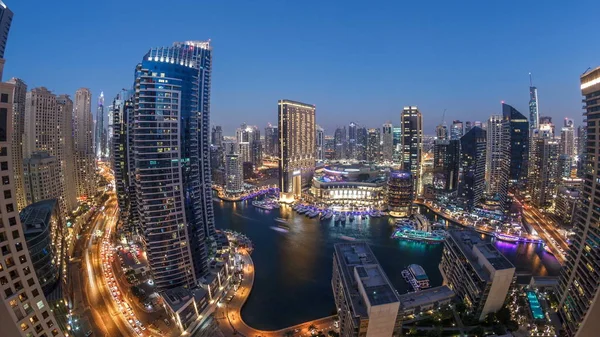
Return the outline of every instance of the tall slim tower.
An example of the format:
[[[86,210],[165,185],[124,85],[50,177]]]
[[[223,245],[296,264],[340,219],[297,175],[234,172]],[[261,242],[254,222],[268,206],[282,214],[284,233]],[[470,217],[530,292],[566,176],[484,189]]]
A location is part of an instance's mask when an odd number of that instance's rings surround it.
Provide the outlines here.
[[[324,129],[320,126],[316,125],[316,160],[322,161],[325,159],[324,156]]]
[[[487,137],[486,162],[485,179],[487,183],[487,193],[499,201],[501,208],[504,210],[506,206],[508,187],[508,178],[510,166],[509,154],[510,144],[509,125],[505,123],[501,115],[492,115],[487,122]]]
[[[559,298],[558,313],[567,336],[585,337],[598,335],[600,328],[600,278],[598,272],[600,268],[600,257],[599,253],[600,239],[600,228],[598,224],[600,219],[596,210],[600,208],[600,201],[595,196],[600,190],[600,174],[597,168],[600,163],[597,153],[600,149],[600,142],[594,136],[600,132],[600,116],[597,112],[597,99],[600,95],[600,67],[580,75],[581,89],[584,98],[585,108],[584,117],[587,121],[587,136],[584,140],[585,147],[584,174],[584,185],[581,191],[581,201],[575,211],[573,219],[575,235],[568,253],[567,260],[561,271],[559,286]]]
[[[415,196],[419,194],[420,190],[422,143],[423,136],[422,123],[422,115],[416,106],[406,106],[401,113],[400,120],[402,131],[401,141],[402,147],[402,151],[403,169],[410,172],[414,180]]]
[[[357,159],[357,124],[353,122],[352,121],[349,125],[348,130],[347,149],[346,147],[347,152],[345,158],[352,159]]]
[[[347,145],[346,136],[346,129],[345,127],[341,128],[339,127],[335,130],[334,137],[334,147],[335,159],[339,160],[347,158],[346,155],[346,149]]]
[[[16,194],[17,205],[19,210],[23,209],[27,205],[25,200],[23,174],[23,138],[25,119],[25,107],[27,90],[27,86],[23,80],[17,78],[13,78],[7,82],[14,86],[13,92],[12,119],[12,126],[13,130],[11,143],[12,145],[12,158],[14,169],[14,183]]]
[[[367,160],[371,162],[379,162],[381,159],[381,136],[379,128],[372,128],[368,130],[367,155]]]
[[[463,122],[459,120],[454,120],[452,123],[450,133],[450,139],[460,139],[464,134]]]
[[[460,139],[461,146],[461,173],[458,190],[460,196],[466,203],[467,209],[470,210],[482,201],[485,182],[486,142],[486,131],[478,127],[474,127]]]
[[[382,157],[384,161],[392,162],[393,158],[393,136],[392,129],[393,131],[393,126],[390,122],[383,124],[382,131]]]
[[[95,135],[94,139],[96,158],[102,158],[105,152],[104,145],[104,116],[105,112],[104,109],[104,105],[105,101],[103,92],[101,92],[98,100],[96,114],[96,124]]]
[[[561,141],[560,145],[561,149],[560,153],[571,157],[575,156],[576,152],[575,139],[575,132],[574,123],[572,119],[566,118],[564,120],[564,124],[561,130]]]
[[[59,129],[59,148],[57,154],[57,158],[59,161],[61,172],[61,181],[64,193],[64,205],[66,208],[65,213],[71,213],[77,206],[77,200],[76,177],[74,150],[73,127],[73,102],[68,95],[63,94],[56,97],[58,119],[60,124]]]
[[[533,86],[532,79],[532,75],[533,74],[529,73],[530,83],[529,92],[530,90],[529,111],[529,124],[530,130],[538,129],[539,125],[539,113],[538,92],[537,87]]]
[[[550,137],[538,137],[533,140],[532,144],[535,148],[535,154],[534,161],[531,166],[533,171],[530,175],[531,179],[529,183],[531,192],[532,200],[535,205],[540,208],[545,208],[551,206],[553,201],[553,196],[555,195],[559,176],[558,171],[559,145],[558,141]]]
[[[280,180],[279,187],[282,194],[293,195],[295,198],[301,196],[302,189],[309,187],[314,171],[315,163],[316,109],[314,105],[287,100],[279,100],[278,105],[279,145],[280,150],[279,173]]]
[[[86,88],[81,88],[76,91],[73,116],[73,126],[75,169],[75,178],[77,194],[79,198],[87,199],[92,197],[95,193],[95,157],[93,143],[93,118],[91,110],[91,103],[92,95],[90,90]]]
[[[156,284],[161,290],[182,286],[194,287],[199,279],[208,273],[206,238],[214,233],[214,218],[211,193],[209,109],[212,50],[209,41],[175,42],[171,47],[150,48],[136,68],[135,79],[133,143],[135,167],[137,206],[149,263]],[[163,105],[154,105],[160,99]]]
[[[503,119],[509,129],[510,149],[510,159],[509,182],[511,184],[520,184],[525,182],[528,172],[529,144],[529,123],[527,118],[517,110],[511,106],[502,102]]]
[[[13,12],[0,0],[0,59],[3,59],[7,42],[8,36],[10,30],[13,14]]]

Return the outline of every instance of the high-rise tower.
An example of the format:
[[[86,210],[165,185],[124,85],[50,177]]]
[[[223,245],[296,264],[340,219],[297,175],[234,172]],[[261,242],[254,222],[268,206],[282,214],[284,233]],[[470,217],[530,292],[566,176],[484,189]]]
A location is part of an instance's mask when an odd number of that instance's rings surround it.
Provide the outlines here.
[[[487,122],[487,135],[486,162],[485,179],[487,183],[487,194],[498,200],[502,209],[505,210],[508,188],[508,178],[510,166],[509,154],[510,144],[509,125],[504,121],[502,116],[498,115],[492,115]]]
[[[383,124],[382,131],[382,160],[390,162],[393,160],[393,136],[392,129],[393,131],[393,126],[390,122]]]
[[[529,124],[530,130],[538,129],[539,123],[539,113],[538,92],[537,87],[533,86],[531,73],[529,73],[530,81],[530,85],[529,90],[530,94],[529,107]]]
[[[92,95],[90,90],[86,88],[81,88],[76,91],[73,115],[73,126],[75,170],[76,172],[75,179],[78,198],[87,199],[92,197],[95,193],[95,159],[93,143],[93,118],[91,110],[91,103]]]
[[[104,113],[105,115],[104,106],[104,95],[102,91],[98,99],[96,114],[96,125],[94,141],[96,157],[99,158],[103,157],[105,152],[104,145],[105,144],[104,139],[104,132],[105,134],[104,125]]]
[[[422,128],[422,115],[416,106],[406,106],[401,113],[400,120],[402,131],[401,141],[402,147],[402,151],[403,169],[410,172],[414,180],[415,196],[419,194],[420,188],[420,179],[423,131]]]
[[[371,162],[376,162],[380,161],[381,157],[381,136],[379,128],[372,128],[368,130],[367,156],[367,160]]]
[[[478,127],[474,127],[460,139],[461,149],[461,173],[458,190],[460,196],[465,202],[468,210],[470,210],[481,202],[485,185],[486,139],[486,131]]]
[[[27,86],[23,80],[17,78],[13,78],[7,82],[12,84],[14,89],[13,88],[12,123],[13,130],[11,143],[12,147],[12,158],[14,170],[14,183],[16,194],[17,205],[19,210],[23,209],[27,205],[25,199],[23,175],[23,137],[25,121],[25,107],[27,90]]]
[[[0,0],[0,59],[3,59],[6,47],[7,40],[10,29],[11,24],[13,15],[13,12]]]
[[[509,182],[511,184],[519,184],[524,183],[527,177],[529,152],[529,123],[527,118],[517,110],[511,106],[502,102],[503,119],[509,129],[510,149],[510,159]]]
[[[295,197],[299,197],[304,187],[309,188],[315,165],[316,109],[314,105],[287,100],[279,100],[278,105],[278,121],[280,158],[279,165],[279,175],[280,179],[279,186],[281,192]]]
[[[149,263],[155,283],[161,290],[180,286],[195,286],[198,280],[208,273],[206,238],[214,233],[211,187],[209,111],[212,55],[212,49],[209,41],[175,42],[171,47],[159,47],[150,49],[136,68],[135,79],[133,145],[135,161],[136,193],[139,218]]]
[[[580,75],[581,89],[584,98],[585,108],[584,117],[587,123],[587,138],[582,140],[585,145],[584,176],[584,185],[581,191],[580,201],[573,218],[574,230],[575,234],[570,247],[565,265],[562,269],[559,283],[558,310],[566,335],[580,337],[597,336],[600,329],[600,277],[600,256],[599,252],[600,242],[600,216],[597,211],[600,207],[600,200],[595,196],[600,189],[600,174],[597,168],[600,163],[597,153],[600,149],[600,142],[595,137],[600,131],[600,114],[597,113],[598,105],[597,99],[600,95],[600,67]]]
[[[320,126],[316,125],[316,160],[322,161],[325,159],[324,156],[324,129]]]

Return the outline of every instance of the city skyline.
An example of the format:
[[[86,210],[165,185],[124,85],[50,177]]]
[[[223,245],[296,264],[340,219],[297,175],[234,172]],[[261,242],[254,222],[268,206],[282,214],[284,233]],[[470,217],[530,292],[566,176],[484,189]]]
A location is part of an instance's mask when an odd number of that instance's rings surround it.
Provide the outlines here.
[[[201,10],[211,12],[211,18],[193,37],[180,33],[189,29],[190,16],[197,4],[192,3],[167,9],[165,14],[176,13],[181,19],[152,36],[142,36],[123,45],[117,56],[97,41],[110,41],[123,32],[126,25],[142,24],[143,18],[158,15],[160,6],[127,4],[96,6],[81,4],[74,7],[67,3],[39,3],[39,11],[26,14],[22,2],[14,1],[6,4],[20,16],[14,22],[6,55],[7,59],[21,58],[22,62],[7,63],[6,77],[18,76],[25,79],[29,87],[47,86],[55,94],[72,93],[82,85],[91,88],[94,103],[101,91],[112,98],[133,78],[129,67],[137,61],[137,52],[150,46],[157,46],[188,38],[212,39],[212,43],[221,53],[220,62],[214,65],[215,77],[211,107],[213,125],[223,125],[225,135],[229,135],[237,126],[236,120],[249,113],[257,117],[250,123],[262,126],[277,121],[273,102],[283,97],[312,102],[322,113],[317,121],[327,132],[337,126],[335,115],[343,113],[360,125],[375,119],[379,125],[395,116],[404,105],[417,105],[423,113],[425,134],[430,134],[446,108],[446,119],[486,120],[489,115],[501,113],[499,103],[502,99],[522,112],[528,112],[530,71],[539,93],[540,116],[549,115],[557,120],[566,117],[574,118],[577,126],[581,123],[577,83],[570,74],[580,74],[588,67],[594,67],[594,50],[588,50],[575,33],[593,28],[590,23],[579,20],[579,13],[591,9],[579,3],[559,6],[547,3],[541,8],[532,3],[519,7],[487,4],[483,7],[456,8],[445,5],[428,8],[418,4],[403,5],[387,3],[378,8],[361,8],[350,2],[342,15],[333,5],[306,6],[299,4],[266,3],[249,5],[238,3],[239,11],[229,12],[229,5],[207,4]],[[283,10],[295,12],[315,26],[305,31],[282,24],[275,14]],[[47,5],[49,10],[64,13],[81,12],[77,20],[56,26],[43,14]],[[81,47],[66,55],[50,52],[41,59],[28,52],[33,40],[38,48],[51,51],[67,48],[69,43],[78,43]],[[437,19],[428,29],[411,28],[410,23],[426,22],[431,16]],[[399,11],[411,13],[406,23],[397,22],[389,16]],[[365,71],[355,72],[348,69],[365,58],[370,59]],[[274,62],[268,55],[283,48],[289,51],[286,57]],[[523,51],[518,58],[501,57],[505,48]],[[293,82],[282,82],[279,73],[288,72],[296,78]],[[133,7],[140,15],[132,18],[124,14]],[[458,18],[468,17],[470,23],[456,24]],[[303,41],[297,47],[286,44],[289,40]],[[362,45],[351,53],[344,52],[352,45]],[[249,24],[258,18],[264,24],[260,27]],[[28,64],[37,64],[46,70],[39,72]],[[103,18],[110,17],[116,24],[108,26]],[[74,39],[56,39],[75,32]],[[243,52],[248,48],[260,50],[257,54]],[[405,53],[404,46],[409,46],[417,53]],[[430,90],[436,91],[436,100],[429,98]],[[470,31],[467,26],[479,26],[478,32]],[[48,27],[42,31],[31,28],[39,25]],[[380,17],[377,23],[363,17]],[[330,22],[321,22],[320,17],[331,17]],[[331,35],[321,35],[318,31],[330,31]],[[553,20],[561,20],[561,26],[552,24]],[[365,87],[361,82],[377,83]],[[240,17],[236,13],[254,14]],[[495,31],[500,24],[503,32]]]

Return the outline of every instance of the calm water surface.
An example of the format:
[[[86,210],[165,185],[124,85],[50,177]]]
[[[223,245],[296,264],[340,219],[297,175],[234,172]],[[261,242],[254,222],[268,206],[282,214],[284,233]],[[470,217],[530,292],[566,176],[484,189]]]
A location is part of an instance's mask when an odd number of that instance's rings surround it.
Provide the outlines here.
[[[218,228],[231,229],[245,234],[253,241],[255,249],[252,255],[255,266],[255,281],[253,290],[241,313],[246,323],[255,328],[268,330],[284,328],[299,323],[333,314],[335,309],[331,286],[333,244],[346,241],[339,236],[348,236],[367,241],[393,284],[401,294],[410,290],[400,274],[407,265],[414,263],[420,264],[428,274],[432,286],[442,285],[442,279],[438,267],[444,245],[432,245],[394,240],[390,238],[393,228],[386,217],[346,222],[345,226],[334,224],[333,219],[324,222],[297,214],[288,206],[268,211],[253,207],[248,201],[234,203],[215,201],[216,224]],[[539,245],[496,242],[497,246],[516,267],[518,273],[538,275],[557,275],[560,267],[557,261]],[[269,228],[277,225],[276,217],[287,218],[290,229],[288,233],[282,233]],[[438,221],[435,215],[423,207],[418,210],[432,220]]]

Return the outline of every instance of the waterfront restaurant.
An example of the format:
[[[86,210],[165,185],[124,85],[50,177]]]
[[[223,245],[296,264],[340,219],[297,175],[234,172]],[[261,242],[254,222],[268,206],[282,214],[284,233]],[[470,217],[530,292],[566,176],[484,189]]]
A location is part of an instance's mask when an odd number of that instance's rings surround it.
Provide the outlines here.
[[[313,178],[310,190],[310,194],[315,204],[330,207],[336,206],[346,208],[371,209],[386,209],[385,199],[387,176],[385,169],[370,165],[362,164],[334,164],[317,169]]]

